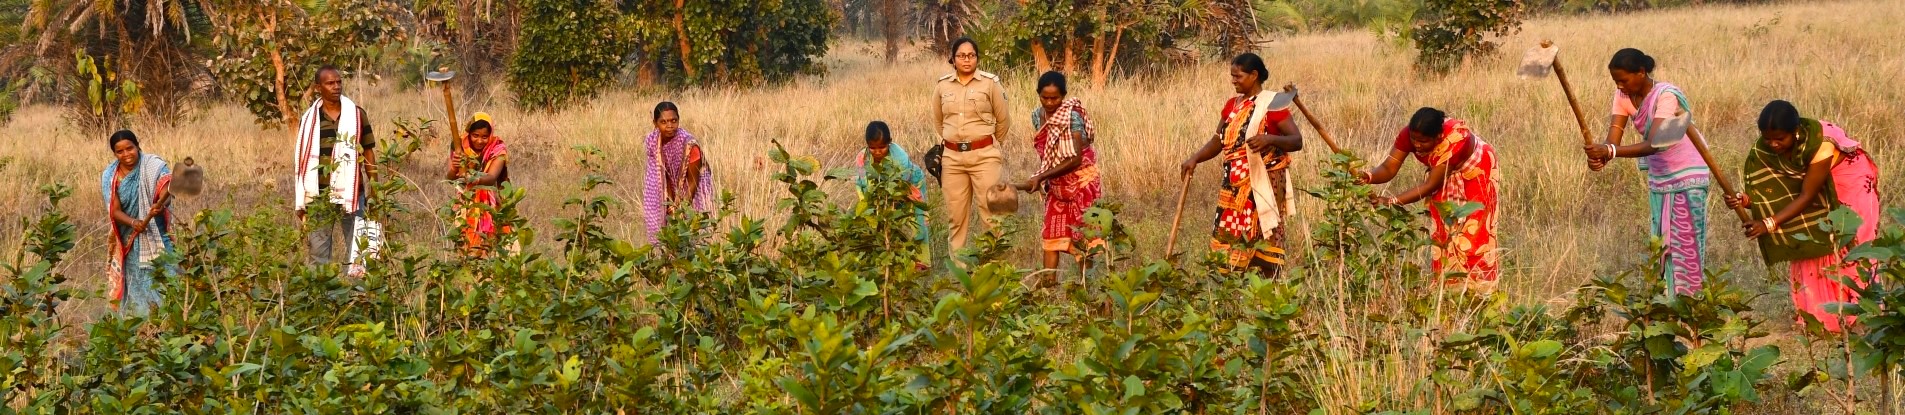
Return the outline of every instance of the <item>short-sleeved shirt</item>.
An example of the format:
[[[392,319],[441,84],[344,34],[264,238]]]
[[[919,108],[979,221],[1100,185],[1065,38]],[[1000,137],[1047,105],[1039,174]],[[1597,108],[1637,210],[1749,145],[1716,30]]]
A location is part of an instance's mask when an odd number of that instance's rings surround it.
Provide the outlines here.
[[[1833,164],[1836,164],[1841,153],[1833,143],[1829,141],[1819,146],[1818,150],[1808,163],[1818,163],[1822,161],[1829,161]]]
[[[1260,127],[1264,132],[1280,134],[1277,125],[1286,120],[1291,119],[1293,115],[1289,108],[1278,110],[1270,110],[1265,112],[1265,119]],[[1255,98],[1238,96],[1228,100],[1220,113],[1219,125],[1225,125],[1234,115],[1241,121],[1248,118],[1250,114],[1235,114],[1245,102]],[[1248,133],[1244,139],[1257,134]]]
[[[321,143],[329,143],[334,141],[338,134],[337,120],[332,118],[325,112],[320,109],[318,119],[319,137]],[[363,107],[357,107],[361,133],[358,141],[361,149],[365,150],[374,149],[375,143],[372,126]],[[320,164],[330,164],[333,149],[330,145],[319,146]],[[326,189],[329,185],[329,175],[321,172],[318,182],[319,189]]]
[[[1656,102],[1653,109],[1652,119],[1667,119],[1677,117],[1683,110],[1679,100],[1676,96],[1670,93],[1662,93],[1655,97]],[[1614,94],[1610,107],[1612,116],[1626,116],[1632,121],[1640,111],[1634,104],[1630,96],[1617,89]],[[1667,142],[1649,143],[1657,147],[1664,147],[1681,141],[1686,136],[1671,138]],[[1645,138],[1646,131],[1637,131]]]
[[[934,116],[940,122],[939,135],[942,140],[953,142],[970,142],[989,136],[1004,136],[1009,130],[1009,113],[1004,89],[997,75],[978,70],[969,81],[961,83],[956,74],[949,74],[938,79],[935,85]]]
[[[360,125],[359,131],[363,132],[358,136],[361,149],[374,149],[375,143],[372,125],[362,107],[358,107],[358,118]],[[327,143],[335,140],[338,134],[337,120],[330,117],[330,115],[320,110],[318,119],[319,137],[321,141]],[[320,146],[320,157],[330,157],[333,150],[330,146]]]

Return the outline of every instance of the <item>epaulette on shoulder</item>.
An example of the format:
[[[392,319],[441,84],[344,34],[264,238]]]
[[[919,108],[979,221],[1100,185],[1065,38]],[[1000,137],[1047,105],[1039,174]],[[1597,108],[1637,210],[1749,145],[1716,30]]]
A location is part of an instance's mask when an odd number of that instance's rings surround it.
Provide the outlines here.
[[[989,72],[983,71],[975,71],[978,76],[984,77],[996,82],[1000,81],[1000,78],[995,74]]]
[[[956,74],[957,73],[949,73],[945,75],[942,75],[944,76],[938,78],[937,81],[945,81],[953,78]]]

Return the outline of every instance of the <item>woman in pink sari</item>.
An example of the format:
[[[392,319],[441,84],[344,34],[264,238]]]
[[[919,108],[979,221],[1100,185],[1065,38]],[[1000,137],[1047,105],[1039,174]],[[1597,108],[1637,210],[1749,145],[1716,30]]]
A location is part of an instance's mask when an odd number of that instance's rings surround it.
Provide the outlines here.
[[[488,113],[478,112],[472,116],[472,121],[467,125],[466,134],[459,142],[445,179],[461,181],[466,191],[474,192],[473,201],[487,206],[492,210],[501,206],[496,189],[509,181],[507,162],[508,150],[502,139],[494,134],[494,121]],[[479,257],[487,254],[498,230],[491,213],[481,208],[471,208],[466,210],[463,231],[465,239],[464,249],[466,254]]]
[[[1708,191],[1712,172],[1686,134],[1666,136],[1655,133],[1667,120],[1684,117],[1691,122],[1691,105],[1685,94],[1673,84],[1657,81],[1650,76],[1656,67],[1654,59],[1638,50],[1630,48],[1617,51],[1607,68],[1617,88],[1611,103],[1612,122],[1606,143],[1584,146],[1592,170],[1600,170],[1617,157],[1641,159],[1640,167],[1647,175],[1652,235],[1662,241],[1664,251],[1662,271],[1669,293],[1692,297],[1703,287]],[[1639,143],[1623,144],[1621,138],[1629,125],[1643,138]]]
[[[1855,321],[1849,316],[1839,316],[1825,309],[1828,303],[1859,301],[1856,293],[1838,281],[1842,278],[1863,284],[1856,265],[1844,261],[1845,250],[1841,248],[1876,240],[1880,212],[1877,165],[1867,152],[1840,127],[1825,121],[1803,118],[1793,104],[1779,99],[1765,106],[1757,123],[1762,136],[1747,159],[1745,170],[1746,193],[1726,197],[1729,206],[1748,207],[1758,220],[1744,224],[1744,235],[1757,239],[1766,263],[1789,262],[1792,297],[1802,325],[1807,315],[1820,322],[1827,331],[1838,332]],[[1843,205],[1863,219],[1852,240],[1847,242],[1822,227],[1831,211]]]

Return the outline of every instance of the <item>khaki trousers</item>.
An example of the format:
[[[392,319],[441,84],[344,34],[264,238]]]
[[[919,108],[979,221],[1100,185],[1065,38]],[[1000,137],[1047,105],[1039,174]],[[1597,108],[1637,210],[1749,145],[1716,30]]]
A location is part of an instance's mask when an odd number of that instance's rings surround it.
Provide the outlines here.
[[[963,152],[950,149],[945,150],[942,157],[942,188],[948,207],[950,219],[950,247],[954,252],[965,246],[972,225],[970,218],[974,205],[982,202],[975,196],[985,194],[998,183],[1002,172],[1003,159],[998,144],[986,148]],[[982,220],[989,220],[991,215],[982,208],[978,211]]]

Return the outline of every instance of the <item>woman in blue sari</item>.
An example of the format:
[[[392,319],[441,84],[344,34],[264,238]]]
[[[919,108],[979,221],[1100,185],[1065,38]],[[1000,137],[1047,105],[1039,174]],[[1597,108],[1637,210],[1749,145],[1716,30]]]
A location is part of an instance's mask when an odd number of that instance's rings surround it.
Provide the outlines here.
[[[157,155],[142,153],[135,133],[122,129],[108,139],[116,160],[104,168],[101,178],[101,194],[110,220],[111,262],[110,266],[111,296],[115,309],[134,315],[145,315],[160,304],[163,299],[153,284],[154,259],[173,250],[170,234],[169,188],[172,177],[169,165]]]
[[[874,178],[880,174],[894,174],[898,177],[886,178],[900,180],[909,184],[911,202],[924,202],[923,186],[926,176],[924,171],[912,162],[908,154],[894,142],[888,125],[882,121],[872,121],[867,127],[865,135],[866,148],[856,157],[855,165],[862,170],[856,182],[863,204]],[[929,229],[925,209],[915,206],[914,211],[916,227],[914,238],[919,244],[917,266],[923,269],[927,266],[930,258],[928,248]],[[886,165],[884,169],[875,167],[882,164]]]

